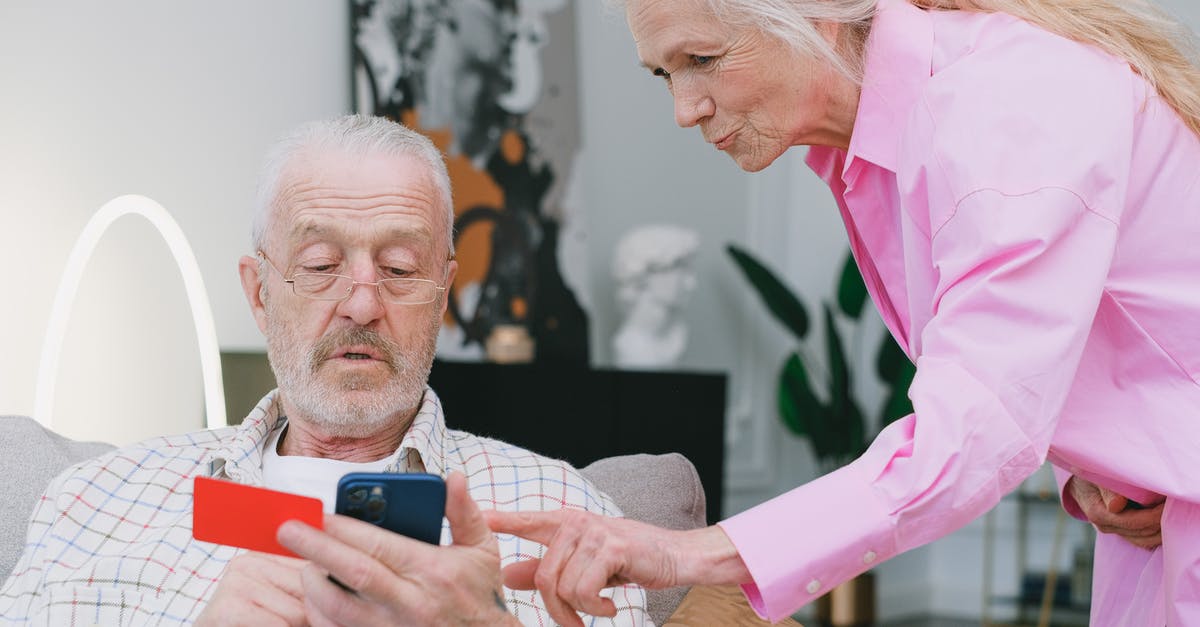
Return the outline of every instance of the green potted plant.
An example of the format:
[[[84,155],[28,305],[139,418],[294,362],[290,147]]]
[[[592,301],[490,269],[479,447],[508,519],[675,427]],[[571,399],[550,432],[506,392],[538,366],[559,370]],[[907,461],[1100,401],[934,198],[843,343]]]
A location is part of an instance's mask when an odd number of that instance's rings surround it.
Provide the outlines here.
[[[789,431],[810,441],[821,475],[836,469],[863,454],[873,438],[868,436],[867,417],[853,391],[853,371],[836,320],[839,315],[852,322],[855,330],[860,333],[867,292],[860,273],[852,257],[847,255],[837,284],[836,311],[828,302],[822,303],[826,356],[824,365],[813,359],[805,343],[810,327],[808,310],[801,299],[764,264],[746,251],[734,245],[727,245],[727,252],[771,313],[797,340],[797,347],[786,358],[779,371],[776,404],[779,416]],[[885,388],[885,398],[877,413],[879,429],[913,411],[907,393],[916,369],[890,335],[885,334],[875,354],[875,369]],[[830,592],[817,603],[817,622],[840,626],[872,623],[874,615],[873,575],[868,572]]]

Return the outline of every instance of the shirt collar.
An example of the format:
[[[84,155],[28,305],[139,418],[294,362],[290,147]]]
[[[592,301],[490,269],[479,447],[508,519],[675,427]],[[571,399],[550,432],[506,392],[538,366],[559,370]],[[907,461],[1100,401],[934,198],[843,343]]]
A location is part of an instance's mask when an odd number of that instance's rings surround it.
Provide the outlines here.
[[[898,164],[899,143],[909,115],[931,74],[933,42],[932,20],[927,11],[914,6],[907,0],[879,0],[865,48],[865,62],[861,93],[848,151],[824,147],[813,147],[809,152],[808,162],[813,169],[824,177],[837,174],[833,167],[844,154],[841,174],[844,178],[856,159],[863,159],[894,172]]]
[[[213,458],[210,462],[210,475],[217,476],[222,473],[228,478],[238,482],[257,485],[262,483],[262,449],[265,442],[275,430],[282,428],[286,421],[280,410],[277,390],[273,390],[264,396],[236,429],[232,438],[214,453]]]
[[[278,399],[278,390],[273,390],[264,396],[238,427],[232,439],[215,453],[210,465],[214,476],[222,472],[229,478],[243,483],[262,484],[262,448],[269,436],[286,424]],[[401,472],[415,469],[411,461],[419,461],[426,472],[442,476],[446,474],[445,450],[447,430],[440,401],[432,389],[427,387],[419,409],[399,448],[390,458],[386,468],[388,472]],[[417,460],[410,459],[410,453],[417,455]]]
[[[427,387],[420,407],[401,443],[399,448],[392,461],[388,464],[387,471],[395,472],[405,468],[405,460],[410,451],[417,455],[426,472],[444,477],[447,471],[446,458],[446,443],[447,429],[440,400],[431,388]]]

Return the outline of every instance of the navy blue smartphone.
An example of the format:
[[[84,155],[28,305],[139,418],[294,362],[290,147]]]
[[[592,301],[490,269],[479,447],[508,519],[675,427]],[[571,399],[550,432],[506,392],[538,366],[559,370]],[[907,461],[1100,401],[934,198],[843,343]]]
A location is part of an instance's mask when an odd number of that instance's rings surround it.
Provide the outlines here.
[[[440,539],[447,491],[443,479],[437,475],[422,473],[349,473],[339,480],[335,509],[336,513],[354,517],[415,539],[437,545]]]

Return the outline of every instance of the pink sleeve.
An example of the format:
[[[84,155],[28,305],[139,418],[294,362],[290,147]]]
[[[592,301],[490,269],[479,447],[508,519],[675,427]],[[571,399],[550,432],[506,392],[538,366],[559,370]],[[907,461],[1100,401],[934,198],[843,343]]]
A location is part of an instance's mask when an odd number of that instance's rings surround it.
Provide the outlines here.
[[[1116,224],[1088,210],[1077,195],[1060,188],[1043,188],[1025,195],[1005,195],[989,190],[971,194],[959,201],[954,214],[932,237],[933,262],[939,279],[933,301],[934,316],[921,333],[917,373],[909,392],[916,412],[884,429],[865,454],[848,466],[721,523],[744,559],[754,580],[744,588],[757,612],[775,621],[880,561],[948,534],[988,510],[1042,464],[1100,298],[1114,248]]]
[[[1087,519],[1077,502],[1067,489],[1067,483],[1073,475],[1068,471],[1060,468],[1056,466],[1052,466],[1053,471],[1056,479],[1063,508],[1069,515],[1080,520],[1087,522]]]

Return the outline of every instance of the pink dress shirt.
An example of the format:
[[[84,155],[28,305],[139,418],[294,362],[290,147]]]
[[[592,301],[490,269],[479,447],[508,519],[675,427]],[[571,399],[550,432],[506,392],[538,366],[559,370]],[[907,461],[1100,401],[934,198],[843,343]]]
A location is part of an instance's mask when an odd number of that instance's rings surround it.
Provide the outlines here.
[[[881,0],[868,43],[864,85],[849,150],[813,147],[807,161],[833,190],[864,280],[888,327],[918,366],[910,392],[915,412],[884,429],[863,457],[836,471],[721,523],[754,576],[743,589],[760,615],[777,620],[881,561],[950,533],[991,508],[1048,458],[1058,467],[1143,502],[1165,499],[1162,547],[1148,552],[1101,533],[1095,560],[1092,625],[1200,625],[1200,142],[1169,107],[1123,62],[1000,13],[926,12],[900,0]]]

